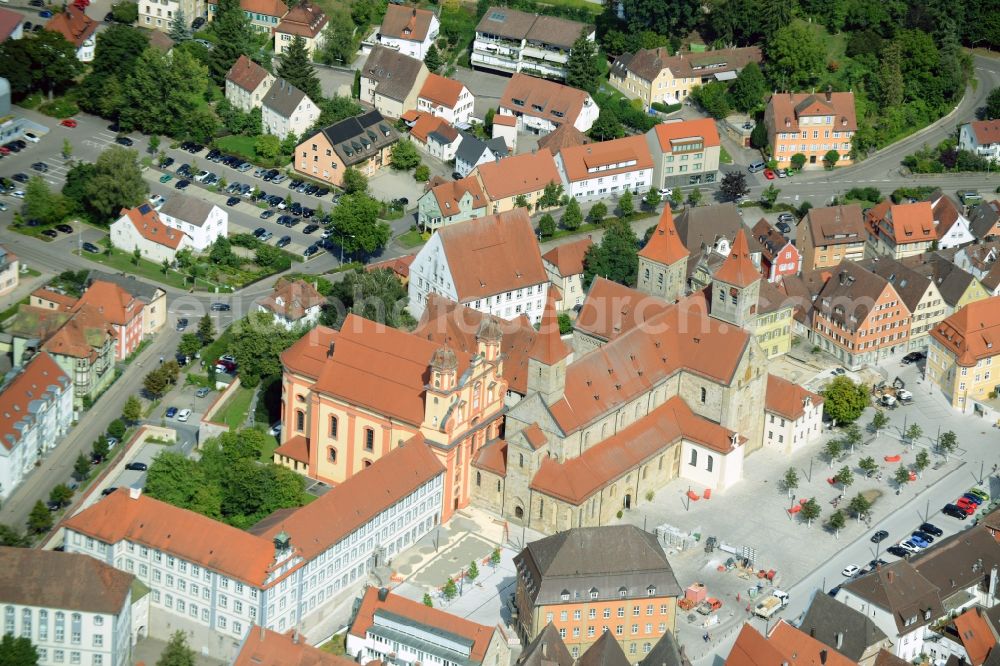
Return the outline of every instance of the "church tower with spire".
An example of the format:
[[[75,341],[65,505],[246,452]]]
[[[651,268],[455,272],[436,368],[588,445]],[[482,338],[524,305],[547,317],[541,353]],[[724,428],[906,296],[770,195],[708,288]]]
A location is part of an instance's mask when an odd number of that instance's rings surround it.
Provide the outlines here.
[[[571,350],[561,338],[557,315],[555,291],[551,286],[548,290],[546,303],[537,335],[529,353],[527,386],[529,394],[535,392],[540,393],[546,405],[551,405],[563,397],[565,389],[567,360]]]
[[[647,243],[638,253],[639,259],[637,282],[637,289],[645,293],[672,302],[682,298],[685,294],[686,275],[689,252],[681,240],[673,220],[671,209],[669,205],[664,208],[656,228]]]
[[[745,231],[741,228],[737,233],[730,253],[712,278],[710,316],[743,328],[751,325],[756,314],[762,276],[751,259],[748,242]]]

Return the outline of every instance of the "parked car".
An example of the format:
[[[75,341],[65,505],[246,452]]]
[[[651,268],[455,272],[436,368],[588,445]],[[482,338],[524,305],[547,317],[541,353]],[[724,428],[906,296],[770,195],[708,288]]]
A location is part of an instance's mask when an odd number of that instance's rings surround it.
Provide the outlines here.
[[[308,224],[303,228],[302,233],[308,235],[313,233],[320,228],[315,224]]]
[[[965,520],[969,514],[964,510],[953,504],[946,504],[941,511],[945,515],[963,520]]]
[[[160,164],[160,168],[167,168],[173,165],[175,162],[174,158],[168,156],[164,158]]]
[[[27,183],[29,179],[29,175],[19,172],[11,176],[11,179],[17,182]]]
[[[74,230],[72,226],[68,224],[63,223],[55,225],[55,229],[63,233],[67,234],[71,234]]]
[[[910,553],[906,550],[895,545],[894,545],[887,548],[885,551],[897,557],[907,557]]]
[[[133,462],[126,465],[124,469],[135,471],[148,471],[148,466],[146,463],[138,462]]]
[[[186,318],[178,318],[176,326],[176,330],[179,332],[185,330],[189,324],[189,320]]]
[[[303,256],[307,258],[311,257],[319,252],[320,249],[318,245],[314,244],[306,248],[303,252]]]
[[[990,498],[989,494],[981,489],[977,488],[973,488],[966,492],[979,498],[984,502],[988,501]]]
[[[786,234],[790,233],[791,229],[790,225],[786,222],[778,221],[775,226],[782,234]]]
[[[182,190],[186,189],[191,183],[189,180],[183,179],[174,184],[175,189]]]
[[[96,245],[92,243],[88,242],[84,242],[82,245],[82,249],[87,252],[96,254],[101,252],[101,249]]]
[[[176,420],[180,422],[187,422],[192,412],[186,408],[182,410],[177,414]]]
[[[204,387],[200,387],[196,392],[196,397],[201,398],[205,397],[210,393],[211,389]]]
[[[873,534],[871,538],[871,543],[879,543],[885,539],[888,538],[889,534],[886,530],[879,530]]]
[[[70,128],[76,128],[78,124],[76,120],[71,118],[66,118],[61,121],[59,125]]]
[[[193,30],[197,30],[201,28],[205,23],[206,19],[203,17],[196,17],[192,22],[191,26]]]
[[[173,418],[177,415],[178,411],[179,411],[177,407],[171,407],[167,408],[165,415],[168,418]]]
[[[915,538],[919,538],[928,544],[934,543],[935,537],[930,534],[918,529],[919,530],[914,531],[912,536]]]
[[[131,138],[124,136],[115,138],[115,142],[118,144],[124,146],[129,147],[133,146],[134,142]]]
[[[291,236],[285,235],[280,238],[276,243],[276,247],[281,248],[288,246],[291,242]]]
[[[909,541],[918,547],[923,549],[929,546],[930,543],[915,533],[910,537]]]
[[[765,168],[763,172],[764,176],[767,180],[771,180],[775,179],[776,176],[773,170],[766,168]]]
[[[902,542],[900,546],[907,550],[916,553],[923,549],[927,546],[921,546],[917,541],[911,538]]]
[[[25,132],[23,135],[24,139],[30,142],[34,143],[38,143],[40,140],[38,136],[32,132]],[[52,18],[52,13],[47,11],[48,15],[47,17],[43,16],[43,17],[48,18]],[[45,13],[43,11],[40,15]]]
[[[211,311],[230,311],[231,307],[229,304],[221,302],[213,302],[210,307]]]
[[[167,173],[162,175],[159,179],[160,184],[161,183],[166,183],[170,181],[173,177],[172,174]]]
[[[226,202],[227,207],[228,206],[234,206],[240,203],[242,200],[241,198],[233,196],[234,197],[229,197]]]
[[[907,365],[918,362],[924,359],[926,355],[922,352],[917,351],[906,354],[902,359],[902,364]]]
[[[859,573],[860,569],[857,565],[849,565],[842,570],[842,575],[846,577],[853,577]]]
[[[58,233],[53,229],[45,229],[40,233],[44,236],[51,238],[58,238]]]
[[[244,173],[248,171],[253,168],[252,164],[248,162],[242,162],[236,167],[235,167],[238,172]]]
[[[265,231],[265,233],[258,239],[262,242],[266,242],[270,240],[273,236],[273,233],[270,231]]]
[[[104,489],[101,493],[102,496],[107,496],[115,492],[118,488],[116,487],[109,487]]]
[[[977,506],[983,503],[983,499],[974,494],[970,493],[965,493],[962,498],[967,500],[971,503]]]
[[[271,218],[275,214],[273,210],[269,209],[262,211],[260,215],[260,219],[267,219]]]
[[[41,173],[47,173],[49,169],[48,165],[43,162],[36,162],[31,165],[31,169],[32,169]]]
[[[919,528],[922,532],[938,537],[943,536],[943,530],[942,530],[933,524],[926,522],[921,524]]]
[[[786,178],[788,174],[787,170],[783,168],[781,168],[776,171],[778,178]]]

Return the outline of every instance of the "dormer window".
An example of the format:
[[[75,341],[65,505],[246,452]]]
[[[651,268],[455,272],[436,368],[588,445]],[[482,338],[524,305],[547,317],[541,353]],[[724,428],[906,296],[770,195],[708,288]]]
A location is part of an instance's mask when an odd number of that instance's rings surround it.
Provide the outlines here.
[[[595,588],[591,588],[590,591],[590,597],[593,601],[594,600],[598,599],[599,593],[597,589]]]
[[[647,587],[647,595],[653,597],[651,596],[655,596],[656,591],[656,587],[652,585],[651,585]]]

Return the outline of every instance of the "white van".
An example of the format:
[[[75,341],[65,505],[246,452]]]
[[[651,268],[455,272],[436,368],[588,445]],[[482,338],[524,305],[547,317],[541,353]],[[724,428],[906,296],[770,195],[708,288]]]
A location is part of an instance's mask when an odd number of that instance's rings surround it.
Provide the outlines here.
[[[756,173],[762,171],[766,168],[766,163],[763,161],[757,160],[748,165],[748,171],[751,173]]]

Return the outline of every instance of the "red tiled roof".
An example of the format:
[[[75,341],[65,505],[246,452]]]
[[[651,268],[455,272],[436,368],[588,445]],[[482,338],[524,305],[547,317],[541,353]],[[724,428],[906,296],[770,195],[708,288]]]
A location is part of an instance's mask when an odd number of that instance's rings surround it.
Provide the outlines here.
[[[269,540],[282,531],[290,536],[292,546],[299,549],[307,560],[312,559],[415,491],[421,486],[444,472],[444,467],[427,445],[421,435],[416,435],[332,489],[314,501],[295,510],[278,521],[263,519],[267,529],[258,535]]]
[[[287,5],[281,0],[240,0],[240,7],[246,12],[257,14],[261,14],[280,18],[286,15],[288,11]]]
[[[57,304],[60,311],[69,311],[76,305],[78,299],[70,295],[55,291],[46,287],[41,287],[31,292],[31,296],[47,301],[50,301]]]
[[[982,615],[979,607],[972,607],[954,619],[954,623],[958,636],[968,655],[972,666],[982,666],[990,652],[997,646],[997,639],[994,635],[987,621]]]
[[[0,398],[0,444],[9,451],[13,450],[23,434],[22,429],[35,423],[35,417],[31,407],[32,403],[45,398],[50,388],[54,386],[60,389],[69,385],[70,379],[49,354],[43,351],[34,356],[12,380],[4,386]]]
[[[562,278],[583,273],[583,261],[588,250],[593,244],[592,239],[588,236],[577,240],[559,245],[542,255],[543,260],[555,266],[558,273]]]
[[[356,662],[345,657],[332,654],[308,645],[304,637],[294,629],[283,635],[255,624],[249,631],[232,666],[356,666]]]
[[[534,450],[538,449],[546,443],[547,443],[548,439],[537,423],[533,423],[521,431],[521,432],[528,443]]]
[[[530,356],[547,365],[553,365],[571,354],[567,344],[561,338],[556,305],[555,289],[550,287],[539,327],[538,335],[535,340]]]
[[[751,258],[745,230],[741,227],[737,233],[730,253],[713,277],[717,280],[741,287],[745,287],[761,279],[761,275]]]
[[[834,129],[840,131],[856,131],[857,127],[854,94],[850,92],[833,92],[829,93],[774,93],[769,100],[765,114],[765,121],[773,132],[799,131],[799,118],[806,116],[832,116]]]
[[[566,147],[559,152],[563,167],[569,182],[576,182],[598,177],[609,177],[624,173],[653,168],[653,160],[644,136],[640,135],[606,141]]]
[[[64,527],[112,545],[126,539],[165,552],[257,587],[263,586],[274,558],[274,545],[268,540],[188,510],[182,509],[142,494],[135,498],[130,497],[130,489],[121,488],[65,521]]]
[[[380,28],[380,34],[387,37],[417,42],[421,42],[426,38],[434,15],[431,11],[403,5],[390,4],[388,6]]]
[[[553,458],[545,458],[530,485],[531,489],[578,505],[612,481],[654,457],[672,444],[682,439],[704,446],[724,455],[733,450],[732,431],[693,413],[681,397],[675,396],[631,425],[585,451],[579,456],[561,463]]]
[[[927,201],[894,205],[888,199],[869,210],[867,217],[871,232],[880,235],[885,232],[896,245],[932,241],[938,238],[931,202]]]
[[[318,325],[297,341],[288,349],[281,354],[281,360],[284,367],[293,372],[315,380],[321,372],[325,362],[330,355],[333,344],[338,339],[338,332],[331,328]]]
[[[478,173],[488,196],[493,201],[525,195],[542,190],[550,183],[562,183],[552,155],[548,150],[541,150],[536,153],[526,153],[478,165],[474,171]]]
[[[454,109],[465,86],[459,81],[444,77],[434,73],[430,73],[426,79],[420,92],[419,97],[424,98],[436,104],[450,109]]]
[[[674,142],[684,144],[690,139],[702,138],[705,148],[720,146],[720,139],[715,121],[710,118],[662,123],[656,125],[653,129],[661,150],[666,153],[672,153]]]
[[[975,121],[970,123],[972,131],[975,135],[977,144],[985,146],[1000,142],[1000,119]]]
[[[656,228],[646,245],[638,252],[639,256],[664,265],[670,265],[682,260],[686,260],[690,253],[681,240],[673,220],[671,208],[667,204],[662,212]]]
[[[113,329],[93,305],[84,305],[75,311],[56,333],[43,343],[43,349],[53,354],[69,356],[76,358],[86,359],[92,362],[98,357],[98,349],[102,347],[109,337],[114,337]]]
[[[383,269],[391,270],[396,276],[402,279],[408,278],[410,267],[416,257],[416,253],[397,257],[366,265],[366,270],[370,272]]]
[[[477,179],[471,176],[456,180],[449,180],[435,186],[431,190],[437,202],[439,209],[444,217],[449,217],[460,212],[460,200],[468,193],[472,199],[472,209],[486,209],[488,202]]]
[[[772,629],[768,637],[768,643],[782,653],[785,657],[782,663],[786,663],[790,666],[857,666],[855,662],[813,637],[787,623],[784,619],[780,619]]]
[[[498,114],[494,116],[493,124],[498,124],[502,126],[516,126],[516,119],[513,115]]]
[[[160,219],[156,210],[150,204],[142,204],[141,206],[130,209],[123,208],[120,212],[121,216],[129,220],[137,232],[148,241],[162,245],[175,251],[183,241],[185,237],[184,233],[166,225]]]
[[[374,617],[377,612],[383,610],[406,618],[414,623],[460,636],[473,642],[469,659],[475,662],[482,662],[494,633],[495,627],[478,624],[392,593],[388,593],[384,601],[379,600],[379,588],[369,587],[365,591],[360,606],[349,631],[351,635],[363,638],[374,623]]]
[[[301,435],[296,435],[291,438],[276,448],[274,452],[275,454],[309,465],[309,442],[307,438]]]
[[[724,666],[780,666],[786,663],[786,656],[773,645],[756,629],[747,622],[742,628],[724,663]]]
[[[316,289],[313,285],[304,280],[290,280],[280,277],[271,293],[256,302],[271,312],[292,321],[296,321],[305,317],[309,309],[323,304],[327,301]]]
[[[301,36],[308,39],[316,38],[321,32],[329,20],[322,9],[308,2],[303,2],[289,10],[277,27],[276,32]]]
[[[591,99],[587,92],[553,81],[534,77],[521,73],[514,73],[504,90],[503,94],[499,103],[500,115],[506,112],[510,115],[520,113],[546,119],[558,126],[564,124],[574,125],[585,104]],[[543,110],[539,111],[536,106]]]
[[[426,143],[428,136],[432,133],[436,132],[454,141],[459,135],[452,125],[442,118],[425,112],[418,112],[415,122],[410,129],[410,134],[422,143]]]
[[[491,472],[503,477],[506,477],[506,467],[507,445],[505,441],[498,439],[480,448],[472,462],[472,466]]]
[[[585,145],[592,143],[590,138],[571,124],[562,124],[554,130],[538,139],[537,146],[539,150],[546,149],[554,155],[566,148]],[[503,114],[499,114],[494,116],[494,124],[503,119],[502,125],[516,125],[516,117]]]
[[[133,575],[117,569],[106,563],[82,553],[68,553],[41,549],[0,547],[0,596],[6,604],[12,604],[115,615],[122,610],[134,579]]]
[[[987,299],[973,302],[963,307],[930,330],[930,334],[947,350],[956,357],[956,363],[963,367],[973,367],[981,359],[994,357],[1000,354],[1000,296],[994,296]]]
[[[18,12],[5,8],[0,8],[0,41],[4,41],[10,37],[17,27],[24,21],[25,17]]]
[[[61,34],[71,43],[78,48],[82,46],[86,40],[92,36],[100,24],[72,5],[69,5],[62,11],[55,14],[45,25],[45,29]]]
[[[661,299],[649,295],[599,276],[593,281],[577,317],[574,328],[603,340],[612,340],[667,310],[670,305]]]
[[[100,280],[94,280],[79,300],[76,307],[78,308],[84,305],[93,305],[106,320],[115,325],[125,326],[136,317],[141,316],[142,306],[134,297],[117,284]]]
[[[765,403],[765,409],[793,421],[801,417],[804,413],[805,398],[809,399],[813,405],[823,404],[823,397],[783,378],[768,373]]]
[[[244,55],[240,55],[237,60],[230,69],[226,76],[226,80],[230,81],[239,87],[249,92],[253,92],[270,74],[261,66]]]

